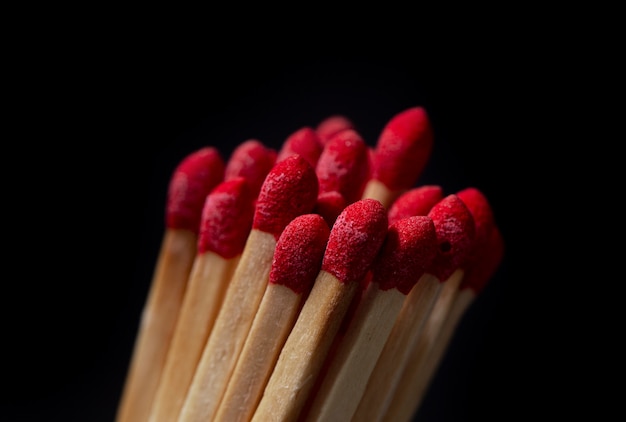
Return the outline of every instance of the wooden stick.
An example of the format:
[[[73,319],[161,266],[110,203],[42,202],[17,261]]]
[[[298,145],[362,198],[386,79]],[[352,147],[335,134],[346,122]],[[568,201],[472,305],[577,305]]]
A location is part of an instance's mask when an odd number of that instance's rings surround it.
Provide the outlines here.
[[[216,148],[206,147],[188,155],[176,168],[171,178],[168,193],[166,212],[166,227],[146,303],[143,310],[127,376],[116,416],[116,422],[144,422],[148,420],[153,398],[157,388],[182,301],[185,289],[197,251],[197,241],[202,209],[206,195],[223,179],[225,165]]]
[[[380,202],[370,199],[358,201],[346,207],[338,217],[331,231],[320,272],[291,332],[286,341],[254,415],[252,421],[256,422],[277,421],[293,421],[297,419],[306,402],[345,314],[358,287],[358,283],[366,274],[385,237],[388,225],[386,211]]]
[[[371,375],[360,403],[354,415],[354,421],[380,421],[386,412],[402,372],[409,358],[412,347],[419,337],[444,284],[450,282],[455,284],[462,273],[458,270],[465,261],[473,245],[475,226],[471,212],[458,196],[451,194],[441,200],[430,210],[428,215],[434,222],[437,234],[438,250],[430,269],[424,276],[428,280],[421,280],[410,293],[404,306]],[[426,290],[420,292],[419,285]]]
[[[430,157],[433,141],[433,134],[428,115],[423,107],[414,107],[405,110],[392,117],[382,130],[373,153],[372,173],[369,180],[365,186],[362,197],[377,199],[387,208],[404,192],[413,186],[422,172]]]
[[[270,273],[268,285],[233,373],[214,420],[234,422],[250,421],[283,345],[292,328],[300,309],[303,298],[309,291],[319,271],[329,234],[329,229],[322,217],[316,214],[306,214],[296,218],[285,228],[278,241]]]
[[[207,196],[203,212],[197,255],[194,263],[162,374],[151,411],[150,422],[168,422],[177,418],[204,347],[222,302],[227,286],[240,259],[246,240],[251,228],[256,195],[253,195],[247,179],[238,177],[221,183]]]
[[[482,252],[467,270],[459,288],[455,291],[451,291],[453,296],[448,304],[437,305],[437,316],[429,322],[428,333],[424,335],[423,346],[416,346],[412,354],[410,364],[406,367],[384,419],[389,422],[409,422],[418,410],[431,382],[461,319],[478,294],[482,291],[486,284],[490,280],[500,264],[504,251],[504,245],[498,228],[494,227],[488,236]]]
[[[297,216],[310,212],[315,204],[318,186],[314,170],[301,155],[293,155],[277,163],[268,174],[262,187],[256,205],[253,227],[247,240],[242,256],[227,290],[223,303],[203,352],[179,416],[178,422],[202,421],[211,420],[216,412],[240,353],[266,288],[277,241],[284,228]]]
[[[372,266],[373,277],[355,311],[334,355],[330,357],[330,363],[320,387],[317,391],[305,421],[345,420],[349,421],[359,403],[369,377],[407,296],[433,259],[437,248],[437,238],[434,225],[428,216],[415,216],[410,218],[403,219],[390,226],[383,248]]]

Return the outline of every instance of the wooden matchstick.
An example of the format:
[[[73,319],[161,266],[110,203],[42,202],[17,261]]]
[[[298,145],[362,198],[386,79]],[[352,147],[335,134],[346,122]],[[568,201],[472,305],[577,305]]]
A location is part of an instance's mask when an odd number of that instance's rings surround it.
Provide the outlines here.
[[[160,381],[150,415],[150,422],[168,422],[177,418],[204,347],[222,302],[225,291],[239,260],[252,225],[256,195],[252,195],[247,180],[241,176],[220,183],[207,197],[203,211],[198,247],[198,255],[196,256]]]
[[[410,352],[411,356],[402,372],[402,376],[397,386],[387,412],[386,420],[396,420],[400,418],[409,418],[417,407],[418,400],[407,396],[419,390],[422,395],[425,386],[417,378],[424,379],[419,374],[429,352],[434,345],[459,291],[459,286],[454,284],[446,284],[443,289],[437,301],[421,335]],[[495,229],[495,222],[491,206],[485,195],[478,189],[474,187],[469,187],[457,192],[457,196],[464,202],[472,214],[475,225],[475,238],[467,259],[463,266],[465,273],[470,276],[470,283],[474,284],[471,280],[472,276],[467,273],[480,264],[484,268],[485,256],[488,257],[489,268],[493,268],[493,254],[485,250],[493,247],[499,261],[499,253],[501,246],[497,238],[492,238],[492,233]],[[464,276],[463,284],[468,276]]]
[[[405,370],[383,420],[387,422],[410,422],[417,412],[426,394],[440,363],[443,358],[461,320],[470,306],[496,272],[501,262],[504,252],[504,244],[499,229],[494,227],[481,254],[466,271],[460,286],[452,301],[448,311],[441,315],[442,320],[440,326],[434,328],[434,338],[428,348],[424,351],[416,348],[412,357],[415,361],[411,360]],[[421,351],[425,355],[418,355]]]
[[[466,258],[471,248],[475,233],[475,227],[471,212],[459,197],[452,194],[445,197],[430,210],[428,215],[434,222],[437,234],[438,249],[431,267],[409,293],[369,379],[364,393],[354,415],[353,421],[380,421],[386,412],[403,369],[409,357],[409,352],[421,333],[424,325],[445,283],[459,283],[463,273],[459,268]]]
[[[404,110],[392,117],[382,130],[374,150],[371,176],[365,187],[362,197],[378,199],[387,209],[395,201],[400,194],[414,186],[427,163],[432,150],[433,140],[433,133],[426,110],[422,107],[415,107]]]
[[[267,147],[260,141],[256,139],[248,139],[236,147],[233,151],[226,165],[224,178],[225,182],[237,177],[244,177],[250,187],[251,194],[256,198],[259,193],[266,176],[275,164],[277,155],[277,151],[271,148]]]
[[[337,218],[331,230],[321,269],[290,333],[283,347],[252,420],[256,422],[277,421],[296,421],[314,384],[341,323],[360,281],[364,277],[383,242],[388,226],[386,210],[378,200],[364,199],[347,206]]]
[[[236,363],[267,285],[277,241],[284,228],[297,216],[308,213],[314,208],[318,187],[317,180],[314,170],[302,156],[296,154],[277,162],[266,177],[257,200],[252,229],[246,243],[239,263],[229,285],[212,331],[207,341],[179,416],[178,422],[202,421],[211,420],[214,416]]]
[[[312,404],[304,421],[350,420],[359,403],[367,382],[407,295],[427,269],[435,255],[437,247],[437,237],[433,221],[428,216],[415,216],[399,220],[390,226],[383,246],[372,266],[372,278],[350,321],[346,331],[343,335],[334,354],[329,356],[330,362],[320,386],[312,400]]]
[[[197,251],[198,234],[202,210],[206,196],[224,177],[225,164],[217,149],[210,147],[205,147],[190,154],[181,161],[174,171],[168,188],[165,231],[146,302],[143,309],[129,368],[116,416],[116,422],[144,422],[148,419],[176,322],[186,286]]]
[[[329,227],[321,216],[316,214],[306,214],[295,218],[286,227],[278,240],[269,277],[269,282],[245,343],[215,417],[216,421],[240,422],[249,421],[253,414],[283,345],[292,328],[304,298],[308,293],[320,269],[329,234]]]

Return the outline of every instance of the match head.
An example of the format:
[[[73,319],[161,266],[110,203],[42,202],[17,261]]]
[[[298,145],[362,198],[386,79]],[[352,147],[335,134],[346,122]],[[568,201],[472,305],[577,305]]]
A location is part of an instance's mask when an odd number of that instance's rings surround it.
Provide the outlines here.
[[[349,204],[361,198],[361,197],[369,172],[368,147],[362,137],[355,131],[351,129],[346,129],[334,135],[325,145],[317,163],[316,169],[319,185],[319,193],[334,191],[339,191]]]
[[[428,215],[433,220],[437,234],[438,251],[428,272],[434,275],[442,282],[451,276],[453,272],[463,266],[472,248],[475,235],[475,224],[471,213],[462,200],[456,194],[450,194],[444,198],[432,208]]]
[[[437,185],[424,185],[409,190],[400,195],[392,204],[389,209],[388,216],[390,225],[404,218],[420,215],[426,216],[433,206],[443,199],[443,190],[441,186]]]
[[[346,129],[355,129],[355,126],[352,121],[345,116],[336,114],[338,115],[332,115],[321,121],[315,129],[319,137],[320,141],[323,146],[336,134]]]
[[[233,258],[242,253],[251,228],[254,211],[254,202],[257,198],[252,193],[244,177],[237,177],[230,180],[222,182],[207,195],[203,210],[198,243],[198,253],[200,254],[211,251],[226,259]]]
[[[463,279],[461,283],[460,289],[468,288],[473,290],[476,294],[480,293],[498,269],[504,256],[505,246],[501,232],[498,227],[493,227],[488,238],[472,263],[472,265],[466,269]]]
[[[374,199],[362,199],[347,206],[337,218],[331,230],[322,265],[323,270],[333,275],[343,283],[360,282],[369,270],[373,261],[383,242],[388,228],[388,222],[386,210],[380,202]]]
[[[304,157],[296,154],[276,163],[266,177],[257,199],[253,222],[253,229],[273,234],[277,240],[286,225],[297,216],[311,212],[315,206],[317,200],[318,186],[317,177],[314,170]]]
[[[304,214],[293,219],[285,228],[278,239],[269,276],[269,282],[275,284],[281,284],[291,289],[297,294],[302,294],[309,290],[319,273],[330,230],[328,225],[319,214]]]
[[[275,164],[277,153],[274,149],[266,147],[263,143],[255,139],[249,139],[237,146],[233,151],[226,165],[224,180],[230,180],[237,177],[244,177],[250,186],[252,193],[256,196],[259,192],[264,180],[268,173]]]
[[[314,169],[322,151],[322,144],[316,131],[310,127],[302,127],[287,137],[277,155],[276,162],[280,162],[286,158],[295,154],[301,155]]]
[[[486,242],[490,235],[491,230],[493,230],[495,223],[493,212],[490,203],[484,194],[478,188],[472,187],[468,187],[455,193],[466,205],[472,214],[475,224],[475,245],[473,249],[479,249]]]
[[[206,197],[213,188],[223,181],[225,170],[225,163],[218,150],[213,147],[204,147],[186,156],[178,165],[173,173],[168,187],[166,207],[166,227],[172,229],[182,229],[191,231],[195,234],[199,233],[202,211]]]
[[[396,288],[406,296],[423,274],[427,271],[437,252],[437,236],[435,226],[431,218],[427,216],[422,215],[404,218],[390,225],[383,245],[372,266],[373,281],[377,283],[381,290]]]
[[[314,212],[322,216],[328,225],[332,227],[338,216],[346,206],[346,201],[340,192],[332,191],[319,194],[317,200],[314,210]]]
[[[385,126],[380,135],[375,149],[373,170],[372,177],[382,183],[391,191],[398,191],[408,189],[415,185],[430,157],[433,144],[433,133],[429,118],[424,107],[414,107],[403,111],[394,116]]]

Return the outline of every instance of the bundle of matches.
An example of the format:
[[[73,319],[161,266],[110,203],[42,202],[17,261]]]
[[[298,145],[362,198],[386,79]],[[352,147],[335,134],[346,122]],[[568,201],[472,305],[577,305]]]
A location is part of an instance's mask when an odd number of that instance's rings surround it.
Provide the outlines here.
[[[374,147],[369,147],[350,119],[334,114],[314,127],[303,127],[289,135],[278,151],[253,138],[244,142],[225,161],[213,146],[197,150],[182,160],[171,177],[166,208],[166,228],[117,415],[116,422],[275,421],[411,421],[464,312],[499,266],[505,247],[487,198],[474,186],[445,196],[441,185],[416,185],[433,149],[433,133],[425,108],[413,107],[394,115],[384,126]]]

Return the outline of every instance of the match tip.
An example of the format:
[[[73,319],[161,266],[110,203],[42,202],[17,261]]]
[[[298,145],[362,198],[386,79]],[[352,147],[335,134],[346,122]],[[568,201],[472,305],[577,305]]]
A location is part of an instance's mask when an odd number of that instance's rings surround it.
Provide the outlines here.
[[[319,137],[321,144],[324,145],[337,133],[346,129],[355,129],[355,126],[352,121],[345,116],[337,114],[336,115],[332,115],[321,121],[316,128],[316,131]]]
[[[278,239],[269,276],[269,283],[281,284],[291,289],[298,294],[305,293],[312,285],[320,270],[322,260],[330,232],[329,226],[319,214],[304,214],[293,219],[285,228]]]
[[[301,155],[314,169],[322,151],[322,145],[319,137],[316,131],[310,127],[306,126],[295,131],[287,137],[277,155],[276,162],[280,162],[286,158],[295,154]]]
[[[498,269],[504,256],[505,246],[501,232],[498,227],[494,227],[491,231],[489,236],[475,259],[465,272],[460,288],[469,288],[475,291],[476,295],[480,293]]]
[[[314,211],[323,217],[327,224],[332,227],[338,216],[346,206],[346,202],[343,196],[338,191],[332,191],[319,194],[317,200]]]
[[[273,234],[277,240],[288,223],[299,215],[311,212],[316,204],[318,189],[318,181],[314,170],[304,157],[296,154],[277,162],[267,175],[262,186],[256,202],[256,208],[253,221],[253,228],[264,232]]]
[[[424,215],[404,218],[390,225],[383,245],[372,266],[373,281],[377,283],[381,290],[396,288],[405,295],[409,293],[422,275],[427,271],[437,252],[437,236],[435,226],[431,218]]]
[[[256,196],[252,194],[246,180],[242,177],[238,177],[222,182],[207,195],[202,214],[198,244],[198,254],[211,251],[227,259],[233,258],[242,252],[252,225],[252,221]]]
[[[348,203],[352,203],[361,198],[369,173],[369,166],[368,147],[359,133],[352,129],[347,129],[335,134],[325,145],[316,166],[316,173],[318,177],[320,193],[339,191]]]
[[[223,180],[225,171],[225,163],[218,150],[213,147],[204,147],[186,156],[178,165],[172,175],[168,188],[166,210],[166,227],[173,229],[182,229],[189,230],[197,234],[199,229],[203,206],[208,193]]]
[[[441,186],[437,185],[424,185],[409,190],[399,196],[392,204],[389,209],[388,216],[390,225],[404,218],[418,215],[423,216],[427,215],[433,206],[443,199],[443,190]]]
[[[471,263],[474,259],[473,255],[479,252],[489,237],[495,225],[494,215],[490,204],[487,198],[482,191],[475,187],[468,187],[455,193],[465,204],[472,214],[475,225],[475,234],[474,245],[470,254],[467,265],[471,265]]]
[[[248,139],[236,147],[233,151],[226,165],[224,180],[230,180],[237,177],[244,177],[249,185],[253,194],[258,195],[264,180],[268,173],[275,164],[277,153],[274,149],[266,147],[263,143],[255,139]]]
[[[385,185],[388,189],[395,191],[407,189],[415,185],[430,157],[433,143],[433,132],[427,112],[423,107],[414,107],[405,110],[392,117],[382,130],[376,145],[374,157],[374,167],[372,177]]]
[[[429,271],[441,281],[445,281],[456,270],[464,264],[472,248],[475,235],[475,224],[471,213],[462,200],[456,194],[450,194],[434,205],[428,215],[433,220],[437,234],[438,249]]]
[[[360,282],[369,269],[373,260],[380,248],[387,232],[388,222],[386,208],[376,199],[361,199],[347,206],[337,218],[331,230],[328,243],[322,265],[322,269],[333,275],[343,283]]]

